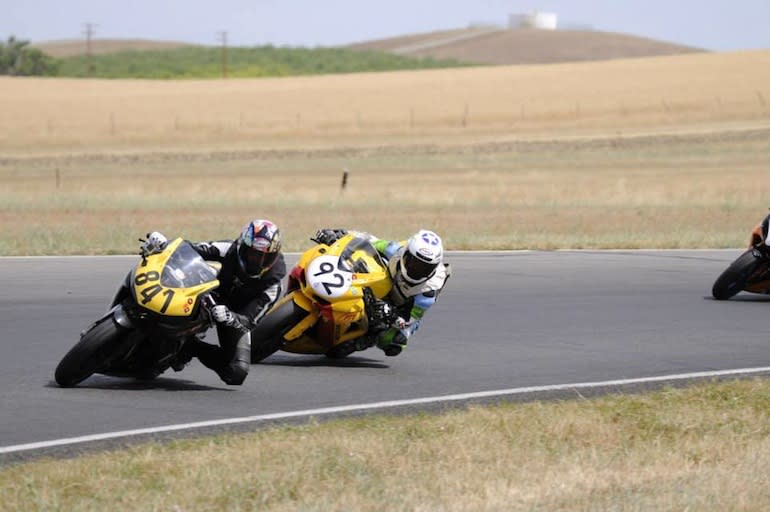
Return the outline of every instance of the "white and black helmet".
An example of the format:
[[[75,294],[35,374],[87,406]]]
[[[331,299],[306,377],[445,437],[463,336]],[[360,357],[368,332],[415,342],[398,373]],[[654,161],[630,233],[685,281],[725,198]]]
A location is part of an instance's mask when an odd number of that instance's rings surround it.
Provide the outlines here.
[[[441,238],[432,231],[421,229],[409,239],[398,264],[398,272],[404,280],[412,286],[425,282],[434,275],[438,266],[442,262],[443,254],[443,246]]]

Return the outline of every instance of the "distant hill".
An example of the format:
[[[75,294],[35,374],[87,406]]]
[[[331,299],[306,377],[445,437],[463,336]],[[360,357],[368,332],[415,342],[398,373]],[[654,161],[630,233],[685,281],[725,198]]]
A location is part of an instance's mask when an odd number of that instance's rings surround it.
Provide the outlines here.
[[[341,50],[382,52],[407,59],[435,59],[444,62],[443,68],[450,60],[458,63],[492,65],[535,64],[604,60],[697,53],[706,50],[630,35],[588,30],[568,30],[508,29],[495,26],[483,26],[468,28],[430,32],[356,43],[340,47]],[[213,49],[217,47],[198,45],[183,42],[135,39],[93,39],[91,43],[91,53],[96,56],[112,54],[125,51],[166,51],[187,48]],[[69,58],[83,56],[86,52],[86,42],[82,40],[32,42],[31,45],[56,58]]]
[[[164,50],[195,46],[189,43],[169,41],[162,41],[135,39],[93,39],[91,43],[91,54],[98,55],[114,53],[125,51]],[[59,41],[34,42],[29,45],[34,47],[53,57],[62,58],[77,56],[86,54],[86,40],[61,40]]]
[[[354,50],[378,50],[401,55],[419,57],[431,57],[439,59],[456,59],[464,62],[495,65],[555,63],[561,62],[592,61],[703,52],[706,50],[630,35],[588,30],[568,30],[508,29],[497,27],[476,27],[472,28],[441,31],[355,43],[345,47]]]

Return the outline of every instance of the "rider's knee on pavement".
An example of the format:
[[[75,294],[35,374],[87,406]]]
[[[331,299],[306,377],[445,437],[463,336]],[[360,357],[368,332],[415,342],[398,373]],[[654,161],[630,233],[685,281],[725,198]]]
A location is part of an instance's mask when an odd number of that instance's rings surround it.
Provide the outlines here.
[[[236,360],[227,365],[221,372],[218,372],[221,379],[228,385],[242,385],[249,373],[249,363],[244,361]]]
[[[385,355],[391,357],[399,355],[402,351],[403,347],[400,345],[393,343],[383,348],[383,353],[384,351]]]

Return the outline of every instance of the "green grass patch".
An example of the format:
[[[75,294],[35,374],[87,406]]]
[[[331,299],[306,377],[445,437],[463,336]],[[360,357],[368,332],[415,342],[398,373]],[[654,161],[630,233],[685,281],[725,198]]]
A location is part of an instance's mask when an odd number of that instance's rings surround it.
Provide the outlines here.
[[[233,78],[275,77],[301,75],[312,75],[460,67],[471,65],[452,59],[416,58],[374,51],[355,51],[337,48],[296,48],[264,46],[251,48],[239,47],[228,48],[226,54],[226,76]],[[199,79],[220,78],[223,74],[223,53],[221,48],[207,47],[187,47],[167,50],[126,51],[104,55],[80,56],[58,59],[58,76],[69,77],[164,79]]]

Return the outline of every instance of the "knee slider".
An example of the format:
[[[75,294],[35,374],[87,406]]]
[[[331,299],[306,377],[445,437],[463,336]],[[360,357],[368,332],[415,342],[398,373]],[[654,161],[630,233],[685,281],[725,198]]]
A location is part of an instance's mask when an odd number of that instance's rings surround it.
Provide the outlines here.
[[[244,361],[236,360],[229,364],[220,375],[221,379],[228,385],[242,385],[249,373],[249,365],[248,361]]]

